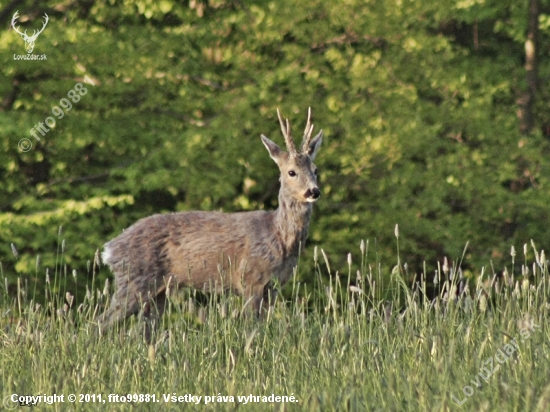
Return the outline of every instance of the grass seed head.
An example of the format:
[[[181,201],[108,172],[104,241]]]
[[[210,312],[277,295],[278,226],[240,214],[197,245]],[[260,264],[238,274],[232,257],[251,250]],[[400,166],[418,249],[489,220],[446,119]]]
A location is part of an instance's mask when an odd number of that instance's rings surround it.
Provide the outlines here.
[[[74,300],[74,297],[70,292],[66,292],[66,299],[68,303],[69,307],[73,307],[72,306]]]
[[[362,290],[359,288],[353,285],[349,285],[351,286],[349,288],[350,292],[355,293],[362,293]]]
[[[109,279],[106,279],[103,291],[103,296],[108,296],[110,288]]]
[[[486,312],[487,308],[487,299],[485,294],[483,294],[480,296],[479,303],[479,307],[482,313]]]
[[[148,347],[148,359],[150,363],[151,368],[152,367],[155,365],[156,353],[155,345],[151,344],[149,344]]]
[[[18,252],[14,244],[12,242],[11,245],[11,249],[13,254],[17,261],[18,257]]]
[[[445,275],[447,275],[449,271],[449,268],[448,261],[447,257],[444,257],[444,261],[442,269]]]

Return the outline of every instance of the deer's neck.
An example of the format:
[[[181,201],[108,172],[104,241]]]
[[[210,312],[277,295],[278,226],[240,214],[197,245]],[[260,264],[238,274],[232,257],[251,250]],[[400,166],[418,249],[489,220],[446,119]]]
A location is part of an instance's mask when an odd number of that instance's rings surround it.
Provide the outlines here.
[[[297,254],[301,246],[302,250],[305,246],[305,241],[307,236],[310,218],[312,211],[312,203],[307,203],[299,202],[284,196],[280,192],[279,197],[279,206],[276,212],[275,223],[278,237],[286,250],[288,254]]]

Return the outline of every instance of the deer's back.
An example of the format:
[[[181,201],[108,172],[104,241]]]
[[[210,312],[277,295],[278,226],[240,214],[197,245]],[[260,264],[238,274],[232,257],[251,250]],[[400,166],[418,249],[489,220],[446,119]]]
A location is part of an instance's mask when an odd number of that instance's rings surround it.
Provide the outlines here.
[[[119,236],[106,244],[102,260],[112,268],[120,287],[121,279],[126,277],[145,286],[155,281],[162,286],[167,277],[174,277],[180,284],[211,290],[215,283],[217,289],[225,289],[235,286],[230,276],[268,276],[283,269],[284,254],[275,234],[273,226],[274,212],[256,211],[229,214],[218,212],[188,212],[157,215],[142,219],[127,229]]]

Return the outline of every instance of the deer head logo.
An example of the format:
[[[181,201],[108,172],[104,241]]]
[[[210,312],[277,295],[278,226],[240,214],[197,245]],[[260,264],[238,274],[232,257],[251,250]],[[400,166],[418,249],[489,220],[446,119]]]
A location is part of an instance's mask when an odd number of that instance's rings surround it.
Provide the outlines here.
[[[17,11],[13,16],[11,24],[16,32],[21,36],[25,43],[25,47],[28,54],[32,53],[35,45],[36,40],[39,35],[45,28],[49,20],[48,16],[45,12],[44,17],[45,20],[42,27],[39,31],[34,30],[32,35],[30,37],[25,33],[28,31],[22,32],[16,26],[16,22],[18,18],[18,11]]]

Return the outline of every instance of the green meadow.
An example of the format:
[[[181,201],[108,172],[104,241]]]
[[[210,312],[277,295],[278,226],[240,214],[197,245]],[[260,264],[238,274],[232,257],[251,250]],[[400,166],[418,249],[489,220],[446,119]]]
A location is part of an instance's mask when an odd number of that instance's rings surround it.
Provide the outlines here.
[[[232,295],[204,295],[189,289],[171,291],[169,307],[151,344],[142,339],[142,321],[137,315],[101,334],[97,333],[96,315],[107,305],[113,288],[90,281],[83,296],[74,296],[78,279],[58,264],[57,271],[37,274],[45,277],[45,301],[39,305],[32,297],[39,294],[31,281],[20,278],[15,295],[2,292],[0,300],[0,354],[1,392],[4,408],[18,410],[34,402],[36,410],[100,410],[111,411],[142,410],[365,411],[547,411],[550,404],[550,361],[549,333],[546,321],[550,307],[549,273],[544,251],[537,251],[534,243],[518,253],[512,248],[509,265],[499,273],[485,269],[469,280],[462,277],[460,266],[442,262],[434,274],[419,276],[414,282],[398,258],[389,274],[370,258],[369,246],[362,241],[355,256],[348,255],[348,271],[333,272],[322,249],[314,248],[314,282],[301,284],[299,271],[284,288],[272,311],[261,321],[247,315],[246,302]]]

